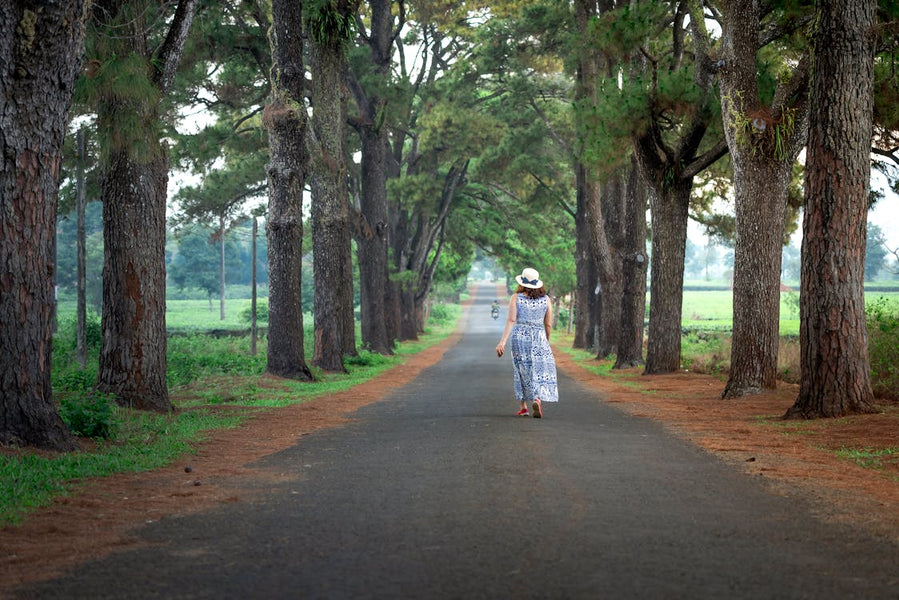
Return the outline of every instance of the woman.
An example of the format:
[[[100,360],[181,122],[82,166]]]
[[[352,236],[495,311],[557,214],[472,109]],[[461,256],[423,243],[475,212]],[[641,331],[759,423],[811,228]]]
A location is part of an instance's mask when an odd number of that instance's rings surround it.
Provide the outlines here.
[[[505,343],[511,338],[511,350],[514,372],[514,387],[516,398],[521,404],[518,416],[528,416],[527,404],[531,402],[533,418],[542,418],[542,402],[558,402],[556,367],[549,341],[551,330],[551,302],[537,271],[531,268],[526,268],[515,278],[519,285],[509,304],[508,316],[502,338],[496,348],[497,356],[502,357],[505,351]]]

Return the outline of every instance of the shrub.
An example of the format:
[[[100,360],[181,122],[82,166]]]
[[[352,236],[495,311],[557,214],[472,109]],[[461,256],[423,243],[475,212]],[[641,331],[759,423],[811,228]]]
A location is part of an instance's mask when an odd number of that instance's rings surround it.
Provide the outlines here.
[[[74,367],[65,369],[57,367],[54,371],[53,386],[54,390],[65,392],[84,393],[90,391],[95,385],[97,381],[97,363],[91,362],[90,367],[84,370],[78,369]]]
[[[895,302],[891,302],[883,296],[867,304],[866,309],[866,315],[869,338],[869,351],[872,385],[876,396],[883,398],[899,399],[899,305]]]
[[[447,324],[453,320],[454,316],[450,305],[437,303],[431,306],[428,320],[431,324],[438,325],[443,325]]]
[[[363,349],[358,352],[357,356],[347,356],[343,359],[346,366],[357,366],[361,367],[368,366],[378,366],[390,363],[395,359],[391,357]]]
[[[269,316],[269,309],[268,302],[262,301],[257,301],[257,306],[256,310],[257,316],[257,322],[268,322]],[[252,322],[252,306],[248,305],[245,309],[240,312],[240,317],[243,322],[250,323]]]
[[[73,433],[80,436],[107,439],[112,437],[114,432],[113,413],[113,396],[94,392],[88,392],[73,395],[63,399],[60,408],[60,416]]]

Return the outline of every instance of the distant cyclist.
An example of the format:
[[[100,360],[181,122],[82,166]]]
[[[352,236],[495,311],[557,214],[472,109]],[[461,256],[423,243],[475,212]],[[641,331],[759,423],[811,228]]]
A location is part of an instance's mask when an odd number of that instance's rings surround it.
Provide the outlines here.
[[[498,319],[499,313],[500,305],[498,300],[494,300],[491,307],[491,315],[494,320]]]

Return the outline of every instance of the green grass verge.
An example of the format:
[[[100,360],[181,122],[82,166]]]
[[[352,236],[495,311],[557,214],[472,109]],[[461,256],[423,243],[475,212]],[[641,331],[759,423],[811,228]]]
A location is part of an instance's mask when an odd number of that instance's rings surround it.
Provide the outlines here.
[[[195,452],[196,445],[217,430],[238,427],[255,411],[301,403],[351,388],[403,363],[407,358],[445,340],[454,330],[463,309],[457,305],[442,305],[434,312],[425,333],[415,342],[399,344],[394,356],[383,356],[363,351],[346,361],[347,374],[317,374],[317,380],[311,383],[282,380],[275,385],[262,381],[265,363],[264,343],[256,357],[249,355],[249,340],[239,338],[215,339],[200,335],[171,339],[168,346],[169,382],[172,401],[178,411],[164,415],[146,413],[115,407],[112,412],[112,439],[97,441],[92,450],[59,454],[38,453],[25,450],[0,456],[0,526],[19,523],[33,508],[48,505],[54,498],[75,492],[87,479],[128,472],[141,472],[165,466],[180,458]],[[70,342],[58,339],[54,346],[54,376],[55,394],[62,399],[84,393],[96,379],[96,365],[86,373],[72,369]],[[220,405],[230,405],[229,411],[218,410]]]

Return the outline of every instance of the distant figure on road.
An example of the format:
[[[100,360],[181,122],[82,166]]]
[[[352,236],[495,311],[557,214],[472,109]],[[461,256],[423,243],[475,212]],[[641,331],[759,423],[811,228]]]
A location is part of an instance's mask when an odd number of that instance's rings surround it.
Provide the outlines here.
[[[551,330],[551,301],[537,271],[532,268],[526,268],[515,278],[519,285],[510,301],[507,320],[502,337],[495,349],[499,358],[505,353],[505,345],[511,334],[511,350],[514,373],[514,389],[516,398],[521,404],[518,416],[528,416],[528,402],[532,405],[533,418],[542,418],[542,402],[558,402],[556,365],[549,341]]]
[[[499,314],[500,306],[499,300],[494,300],[491,306],[491,315],[494,320],[498,319]]]

